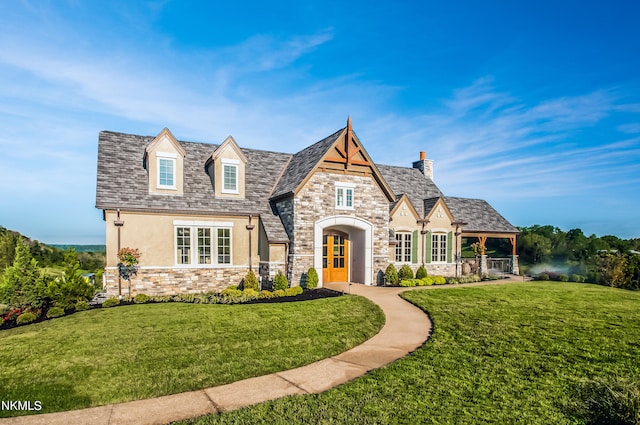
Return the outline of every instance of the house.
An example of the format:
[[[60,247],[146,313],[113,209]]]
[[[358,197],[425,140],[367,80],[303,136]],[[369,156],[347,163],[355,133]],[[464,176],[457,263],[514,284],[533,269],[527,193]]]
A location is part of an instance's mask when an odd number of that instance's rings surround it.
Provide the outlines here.
[[[96,207],[102,210],[106,228],[106,259],[105,284],[109,294],[122,294],[124,290],[117,271],[117,253],[120,247],[138,248],[142,254],[138,274],[131,282],[131,292],[155,295],[219,290],[240,282],[249,269],[256,271],[263,280],[272,278],[278,270],[285,273],[292,285],[301,285],[309,268],[316,267],[321,282],[347,281],[369,285],[378,284],[388,264],[408,264],[415,270],[422,264],[433,274],[454,276],[463,273],[460,256],[462,237],[477,237],[482,246],[489,237],[509,238],[513,246],[512,263],[517,273],[516,236],[518,231],[484,200],[445,197],[433,181],[433,163],[423,154],[410,168],[375,164],[353,130],[350,118],[345,127],[295,154],[241,148],[231,136],[219,145],[179,141],[165,128],[155,138],[104,131],[99,136]]]

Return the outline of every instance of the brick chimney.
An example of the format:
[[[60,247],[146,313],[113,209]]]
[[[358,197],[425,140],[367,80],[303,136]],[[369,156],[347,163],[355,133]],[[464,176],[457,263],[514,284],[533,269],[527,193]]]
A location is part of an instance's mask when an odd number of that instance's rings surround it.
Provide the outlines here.
[[[433,160],[426,159],[426,154],[423,150],[420,153],[420,160],[413,162],[413,168],[417,169],[427,177],[433,181]]]

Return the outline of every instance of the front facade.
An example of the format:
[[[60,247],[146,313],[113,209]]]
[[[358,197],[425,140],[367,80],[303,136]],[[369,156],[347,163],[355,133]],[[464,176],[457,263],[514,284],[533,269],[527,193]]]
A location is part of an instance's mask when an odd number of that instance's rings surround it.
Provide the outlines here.
[[[517,230],[485,202],[480,200],[444,197],[433,181],[432,163],[423,156],[411,168],[375,165],[355,134],[349,119],[346,127],[294,155],[240,148],[231,136],[219,145],[177,141],[166,128],[156,138],[109,132],[100,132],[98,159],[97,208],[102,209],[106,226],[107,266],[105,272],[105,286],[110,295],[146,294],[155,295],[216,291],[239,282],[251,268],[267,283],[279,270],[285,273],[292,286],[304,284],[306,273],[313,266],[318,272],[320,283],[346,281],[370,285],[381,284],[384,271],[390,262],[398,266],[409,264],[414,270],[423,264],[431,274],[461,275],[460,259],[461,237],[476,235],[483,245],[487,237],[510,237],[515,245]],[[142,254],[139,271],[130,286],[119,278],[117,270],[117,251],[122,247],[138,248]]]

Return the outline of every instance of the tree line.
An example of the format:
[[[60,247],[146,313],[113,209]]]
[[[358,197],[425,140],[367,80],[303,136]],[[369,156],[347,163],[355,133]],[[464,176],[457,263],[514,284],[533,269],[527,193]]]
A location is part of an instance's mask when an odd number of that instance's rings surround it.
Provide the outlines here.
[[[583,276],[585,281],[630,289],[640,289],[640,238],[624,239],[611,235],[599,237],[594,234],[586,236],[582,230],[578,228],[565,231],[550,225],[535,225],[527,227],[519,227],[520,233],[517,239],[517,248],[521,266],[532,271],[537,275],[544,274],[576,275]],[[540,267],[534,268],[533,265],[549,265],[548,270]],[[561,273],[555,272],[554,269],[563,271]]]
[[[8,267],[12,265],[14,261],[17,242],[20,239],[24,240],[29,250],[31,258],[35,259],[40,267],[62,270],[65,266],[65,250],[58,247],[47,245],[36,240],[29,239],[19,233],[0,226],[0,275]],[[103,269],[105,265],[105,252],[97,251],[91,252],[77,252],[77,259],[80,265],[80,269],[88,273],[96,273]]]

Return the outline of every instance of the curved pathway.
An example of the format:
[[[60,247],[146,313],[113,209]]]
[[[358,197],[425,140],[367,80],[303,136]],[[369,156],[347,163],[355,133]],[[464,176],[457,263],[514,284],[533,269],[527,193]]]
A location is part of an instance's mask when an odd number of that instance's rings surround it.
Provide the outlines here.
[[[76,424],[109,425],[133,424],[138,425],[164,424],[208,414],[224,412],[291,395],[316,394],[350,381],[364,374],[405,356],[419,347],[427,340],[431,331],[431,322],[424,312],[398,296],[400,292],[412,289],[428,289],[437,287],[401,288],[363,286],[359,284],[331,283],[324,287],[363,296],[377,304],[385,313],[385,324],[378,334],[354,348],[335,356],[298,368],[244,380],[229,384],[196,391],[148,399],[71,411],[0,419],[0,425],[10,424],[33,425],[72,425]],[[518,282],[518,277],[490,283]],[[476,286],[476,284],[454,286]]]

